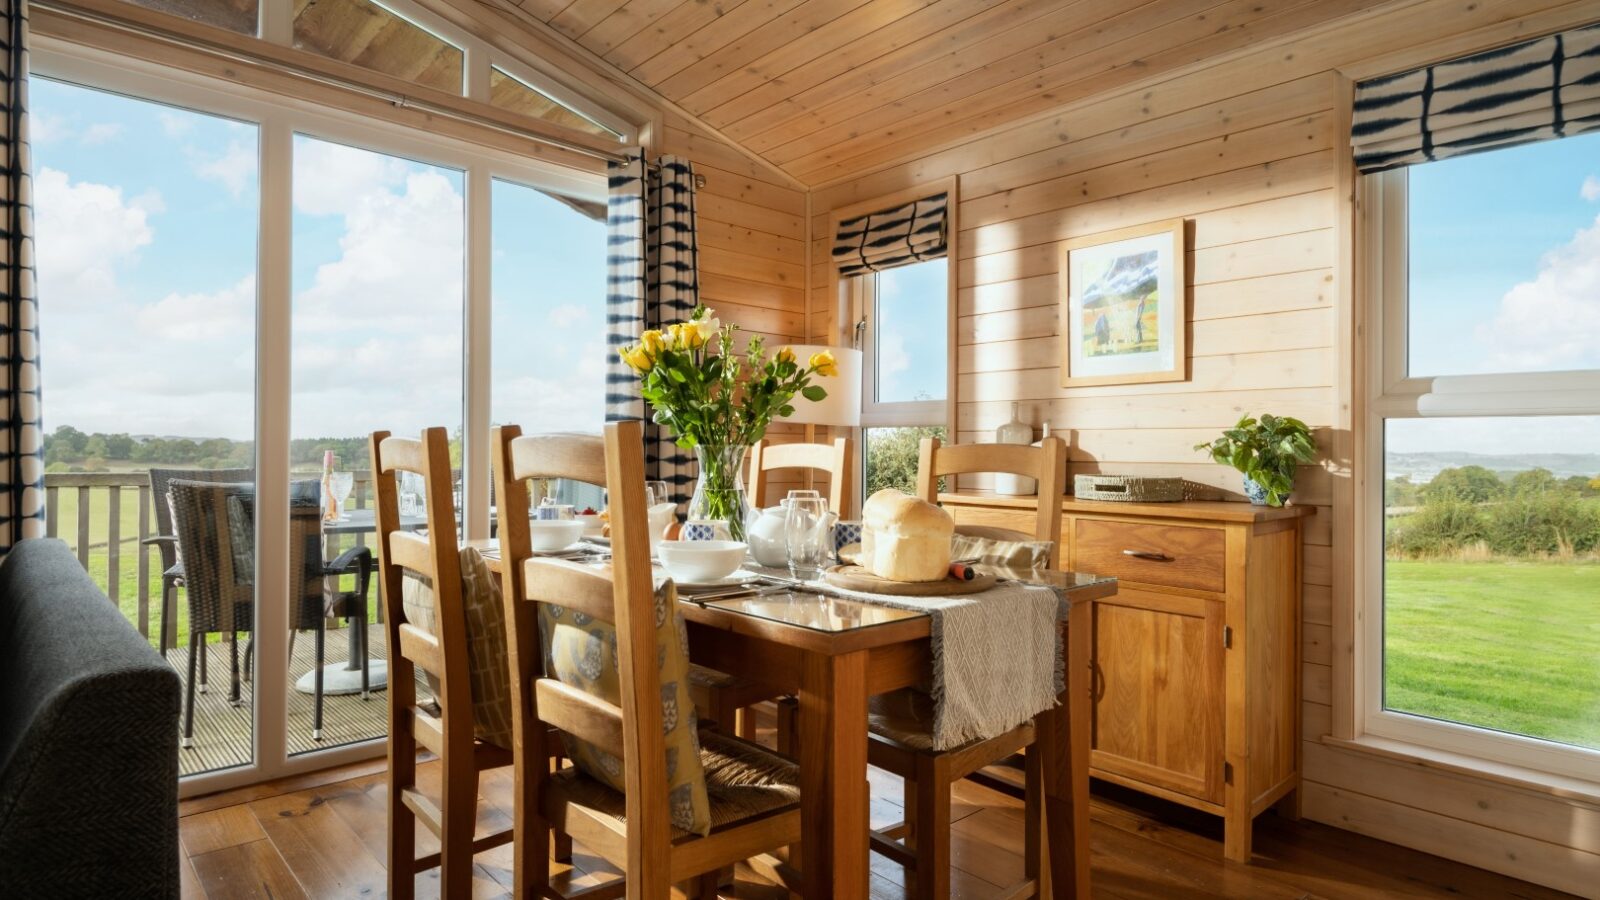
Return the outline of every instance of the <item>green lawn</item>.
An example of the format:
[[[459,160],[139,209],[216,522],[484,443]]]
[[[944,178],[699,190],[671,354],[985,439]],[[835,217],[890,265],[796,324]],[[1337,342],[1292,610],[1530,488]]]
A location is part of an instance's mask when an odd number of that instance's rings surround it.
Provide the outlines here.
[[[1600,562],[1446,562],[1389,560],[1385,563],[1386,591],[1385,705],[1392,709],[1591,747],[1600,747]]]

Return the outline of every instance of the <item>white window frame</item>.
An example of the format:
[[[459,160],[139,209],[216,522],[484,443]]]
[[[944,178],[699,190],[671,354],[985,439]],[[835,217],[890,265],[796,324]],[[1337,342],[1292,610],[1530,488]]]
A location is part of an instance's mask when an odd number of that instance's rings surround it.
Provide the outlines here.
[[[1600,751],[1395,711],[1384,708],[1384,540],[1385,424],[1388,420],[1430,417],[1600,415],[1600,370],[1412,377],[1408,370],[1408,169],[1402,168],[1360,177],[1359,191],[1368,212],[1361,247],[1367,257],[1367,320],[1370,324],[1365,437],[1366,458],[1376,470],[1362,481],[1364,514],[1357,525],[1365,584],[1360,585],[1362,660],[1361,694],[1356,699],[1361,733],[1540,772],[1600,782]]]
[[[463,319],[464,538],[489,537],[489,446],[491,370],[491,185],[495,178],[604,201],[605,176],[572,169],[461,140],[77,44],[35,32],[30,50],[32,72],[38,76],[257,125],[260,158],[256,317],[256,366],[255,427],[257,483],[261,495],[288,497],[289,475],[291,314],[290,247],[292,236],[292,151],[294,135],[302,134],[464,172],[465,236]],[[261,644],[255,656],[257,684],[282,685],[282,690],[261,690],[254,696],[251,762],[241,766],[181,778],[180,796],[193,796],[381,756],[387,749],[387,736],[290,757],[285,743],[287,678],[287,609],[281,604],[257,603],[255,628]],[[258,596],[280,596],[288,593],[288,505],[262,503],[257,524]]]
[[[883,273],[869,272],[849,278],[854,307],[857,313],[854,339],[862,353],[862,427],[921,426],[943,424],[947,421],[949,405],[947,384],[946,399],[922,401],[881,402],[876,399],[877,383],[876,329],[877,325],[877,279]],[[946,256],[947,282],[952,277],[954,262]],[[944,350],[949,357],[949,344]]]

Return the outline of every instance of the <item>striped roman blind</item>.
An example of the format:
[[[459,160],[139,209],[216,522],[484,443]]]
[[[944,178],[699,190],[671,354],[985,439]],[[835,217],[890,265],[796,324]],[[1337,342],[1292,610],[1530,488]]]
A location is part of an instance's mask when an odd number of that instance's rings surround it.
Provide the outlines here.
[[[1357,86],[1352,125],[1352,143],[1359,170],[1368,173],[1476,152],[1600,130],[1600,28],[1597,24],[1411,71],[1363,82]]]
[[[878,271],[945,256],[947,252],[948,193],[939,193],[907,204],[840,221],[832,253],[842,278],[872,271]]]

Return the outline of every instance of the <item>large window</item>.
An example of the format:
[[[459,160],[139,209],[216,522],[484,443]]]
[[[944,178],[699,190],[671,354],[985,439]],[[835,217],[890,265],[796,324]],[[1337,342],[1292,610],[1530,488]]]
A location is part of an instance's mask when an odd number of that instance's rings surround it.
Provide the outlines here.
[[[1600,424],[1600,134],[1523,145],[1368,176],[1366,188],[1377,214],[1373,245],[1379,337],[1372,380],[1369,458],[1381,461],[1383,478],[1372,482],[1369,595],[1378,606],[1368,618],[1369,664],[1365,725],[1369,732],[1548,771],[1600,779]]]

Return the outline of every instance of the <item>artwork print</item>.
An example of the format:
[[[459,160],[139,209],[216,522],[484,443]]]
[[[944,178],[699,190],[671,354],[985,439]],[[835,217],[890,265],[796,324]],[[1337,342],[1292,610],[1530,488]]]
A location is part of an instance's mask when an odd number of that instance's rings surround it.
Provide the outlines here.
[[[1185,323],[1187,308],[1183,221],[1175,221],[1065,242],[1060,249],[1061,294],[1062,386],[1182,380],[1185,376]]]

